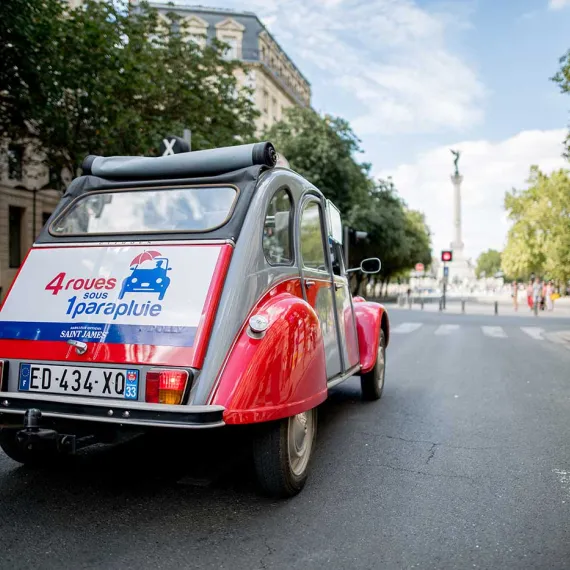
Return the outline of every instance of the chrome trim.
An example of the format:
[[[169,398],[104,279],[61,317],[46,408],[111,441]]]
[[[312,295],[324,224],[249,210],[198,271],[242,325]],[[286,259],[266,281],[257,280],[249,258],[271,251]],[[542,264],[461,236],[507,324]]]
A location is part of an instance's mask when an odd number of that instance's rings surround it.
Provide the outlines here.
[[[47,412],[42,412],[42,417],[58,419],[81,421],[89,421],[98,423],[113,424],[119,424],[127,426],[156,427],[166,427],[176,429],[207,429],[221,427],[227,425],[223,421],[208,423],[198,424],[167,422],[162,422],[126,419],[128,417],[114,418],[104,418],[96,416],[91,416],[67,414],[63,414]],[[2,409],[0,412],[0,419],[3,413],[15,415],[19,414],[23,416],[26,411],[8,410]],[[3,424],[0,420],[0,426]]]
[[[2,394],[0,418],[5,414],[12,415],[23,415],[28,408],[39,408],[43,417],[56,419],[86,421],[155,427],[169,427],[187,429],[218,427],[225,425],[223,418],[224,406],[146,404],[145,403],[111,399],[98,399],[64,396],[47,396],[39,397],[35,394],[7,392]]]
[[[357,364],[346,372],[339,375],[333,378],[327,382],[327,386],[329,389],[334,387],[356,374],[361,369],[361,365]]]

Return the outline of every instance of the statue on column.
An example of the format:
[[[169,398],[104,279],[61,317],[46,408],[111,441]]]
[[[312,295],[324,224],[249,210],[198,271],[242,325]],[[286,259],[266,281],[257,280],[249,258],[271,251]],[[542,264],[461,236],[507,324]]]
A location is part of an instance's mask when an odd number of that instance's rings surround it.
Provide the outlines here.
[[[458,169],[458,163],[460,156],[460,151],[458,151],[450,149],[451,153],[453,154],[455,158],[454,157],[455,174],[454,172],[455,177],[459,177],[460,175]]]

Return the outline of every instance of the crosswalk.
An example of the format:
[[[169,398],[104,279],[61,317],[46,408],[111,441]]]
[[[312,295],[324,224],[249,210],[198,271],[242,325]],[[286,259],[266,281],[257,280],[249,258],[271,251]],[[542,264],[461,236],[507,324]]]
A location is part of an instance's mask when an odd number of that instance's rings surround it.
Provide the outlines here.
[[[508,333],[502,326],[485,326],[475,327],[469,326],[463,327],[458,324],[443,324],[435,327],[427,325],[435,336],[447,336],[457,334],[463,328],[478,328],[484,336],[492,338],[505,339],[509,337]],[[410,334],[422,328],[425,323],[415,322],[404,322],[392,327],[390,333],[398,335]],[[538,327],[530,327],[510,327],[510,329],[516,329],[521,331],[534,340],[543,341],[544,339],[545,329]]]

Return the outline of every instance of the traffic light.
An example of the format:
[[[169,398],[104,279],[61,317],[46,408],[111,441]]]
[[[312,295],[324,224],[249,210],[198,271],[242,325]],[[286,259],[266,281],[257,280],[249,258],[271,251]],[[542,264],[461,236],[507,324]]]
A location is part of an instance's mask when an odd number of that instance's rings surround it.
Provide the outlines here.
[[[453,258],[453,252],[450,250],[443,250],[441,253],[441,258],[442,262],[451,262]]]

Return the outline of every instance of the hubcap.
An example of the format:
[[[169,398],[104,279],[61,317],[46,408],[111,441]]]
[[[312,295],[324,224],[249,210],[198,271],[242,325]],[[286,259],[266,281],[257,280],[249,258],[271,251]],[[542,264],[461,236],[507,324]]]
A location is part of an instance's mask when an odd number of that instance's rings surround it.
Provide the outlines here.
[[[308,411],[289,418],[288,423],[288,448],[289,460],[293,473],[298,476],[302,475],[306,468],[310,457],[312,447],[314,430],[314,415],[313,411]]]

